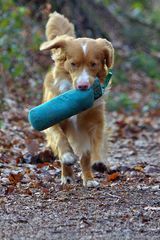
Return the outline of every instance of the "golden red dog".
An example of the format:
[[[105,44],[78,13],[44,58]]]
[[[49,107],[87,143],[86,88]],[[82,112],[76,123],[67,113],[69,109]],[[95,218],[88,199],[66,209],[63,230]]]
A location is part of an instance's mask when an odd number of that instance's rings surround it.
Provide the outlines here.
[[[50,17],[46,26],[46,33],[47,41],[41,45],[40,50],[46,50],[50,48],[55,64],[51,71],[46,76],[44,83],[44,95],[43,100],[47,101],[56,96],[70,89],[75,88],[84,90],[90,87],[93,83],[96,76],[103,82],[108,71],[113,65],[114,57],[114,50],[111,43],[105,39],[77,38],[75,37],[74,26],[64,16],[54,12]],[[61,180],[62,184],[71,183],[73,175],[72,166],[77,160],[79,157],[82,173],[83,185],[89,187],[96,187],[99,183],[93,179],[92,167],[97,168],[106,166],[103,163],[104,138],[105,118],[105,107],[103,97],[99,98],[101,99],[96,100],[93,107],[56,125],[45,130],[47,141],[53,152],[58,155],[62,167]]]

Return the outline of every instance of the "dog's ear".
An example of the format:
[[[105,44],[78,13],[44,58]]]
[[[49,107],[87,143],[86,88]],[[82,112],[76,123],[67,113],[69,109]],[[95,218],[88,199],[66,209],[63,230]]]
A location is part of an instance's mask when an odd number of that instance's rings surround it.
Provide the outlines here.
[[[41,51],[45,50],[56,49],[61,48],[65,48],[68,41],[73,39],[72,37],[63,35],[64,36],[58,36],[52,40],[47,41],[41,44],[40,49]]]
[[[54,49],[60,48],[64,48],[66,43],[65,40],[60,40],[58,41],[52,40],[48,41],[47,41],[41,44],[40,49],[40,51],[53,49],[56,48]]]
[[[109,40],[99,38],[95,40],[97,41],[97,43],[102,47],[106,63],[107,67],[110,68],[113,66],[114,62],[114,49],[111,43],[112,42],[107,41]]]

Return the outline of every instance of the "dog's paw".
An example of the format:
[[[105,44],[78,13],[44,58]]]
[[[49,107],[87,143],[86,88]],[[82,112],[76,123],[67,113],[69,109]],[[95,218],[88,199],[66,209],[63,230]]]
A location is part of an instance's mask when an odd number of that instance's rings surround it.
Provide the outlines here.
[[[66,152],[68,153],[63,154],[61,159],[62,163],[68,165],[69,166],[74,164],[77,160],[77,156],[70,152]]]
[[[98,182],[95,180],[85,180],[87,181],[83,181],[83,186],[90,188],[98,187],[99,186],[99,182]]]
[[[103,173],[107,171],[108,170],[106,165],[105,164],[101,162],[96,162],[98,163],[94,163],[92,166],[92,169],[99,172]]]
[[[73,181],[72,177],[68,176],[61,176],[61,185],[66,184],[72,184],[73,182]]]

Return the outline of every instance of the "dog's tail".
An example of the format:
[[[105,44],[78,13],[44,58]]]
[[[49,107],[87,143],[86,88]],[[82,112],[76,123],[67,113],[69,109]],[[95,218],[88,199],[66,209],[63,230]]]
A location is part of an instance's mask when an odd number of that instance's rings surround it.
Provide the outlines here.
[[[75,37],[75,33],[73,24],[69,22],[69,20],[62,15],[57,13],[58,12],[55,12],[49,15],[49,19],[46,26],[46,34],[47,40],[51,40],[58,36],[63,35],[67,35],[73,37]]]

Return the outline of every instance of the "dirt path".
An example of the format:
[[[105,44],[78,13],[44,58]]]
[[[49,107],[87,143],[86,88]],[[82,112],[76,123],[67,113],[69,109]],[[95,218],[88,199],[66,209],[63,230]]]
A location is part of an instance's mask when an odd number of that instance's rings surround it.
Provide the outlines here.
[[[52,190],[50,194],[46,196],[36,192],[29,196],[22,194],[16,194],[5,197],[1,199],[0,221],[1,228],[0,233],[0,239],[87,239],[156,239],[158,240],[160,235],[160,201],[159,203],[160,193],[158,187],[155,183],[150,183],[149,179],[138,177],[125,182],[120,181],[114,185],[98,188],[100,189],[87,190],[78,185],[74,189],[66,190],[61,190],[55,191],[55,187],[52,187]]]
[[[44,141],[42,135],[34,132],[30,129],[27,122],[23,120],[23,114],[19,115],[19,119],[13,118],[14,124],[14,128],[9,127],[1,131],[1,138],[3,142],[1,149],[0,174],[0,239],[41,239],[118,239],[159,239],[160,233],[160,167],[159,158],[160,154],[159,141],[159,133],[160,127],[158,118],[154,118],[150,116],[143,118],[135,117],[128,117],[123,115],[115,116],[113,112],[111,118],[117,120],[112,123],[113,134],[112,141],[112,151],[109,160],[112,173],[108,174],[96,174],[96,178],[100,178],[101,184],[97,189],[86,189],[82,187],[82,183],[78,174],[80,170],[79,166],[75,166],[75,185],[66,187],[60,186],[60,171],[58,161],[53,159],[49,151],[44,149]],[[32,154],[37,151],[37,155]],[[48,163],[44,159],[50,160]],[[9,113],[10,119],[12,114]]]
[[[47,194],[40,191],[32,191],[32,195],[28,195],[21,193],[16,193],[3,197],[4,192],[1,189],[0,228],[0,239],[86,239],[158,239],[160,235],[160,197],[159,186],[152,179],[142,176],[127,178],[127,181],[122,179],[115,183],[100,187],[97,189],[88,190],[83,188],[77,183],[75,188],[62,189],[58,183],[57,187],[54,182],[50,183],[50,190]]]

